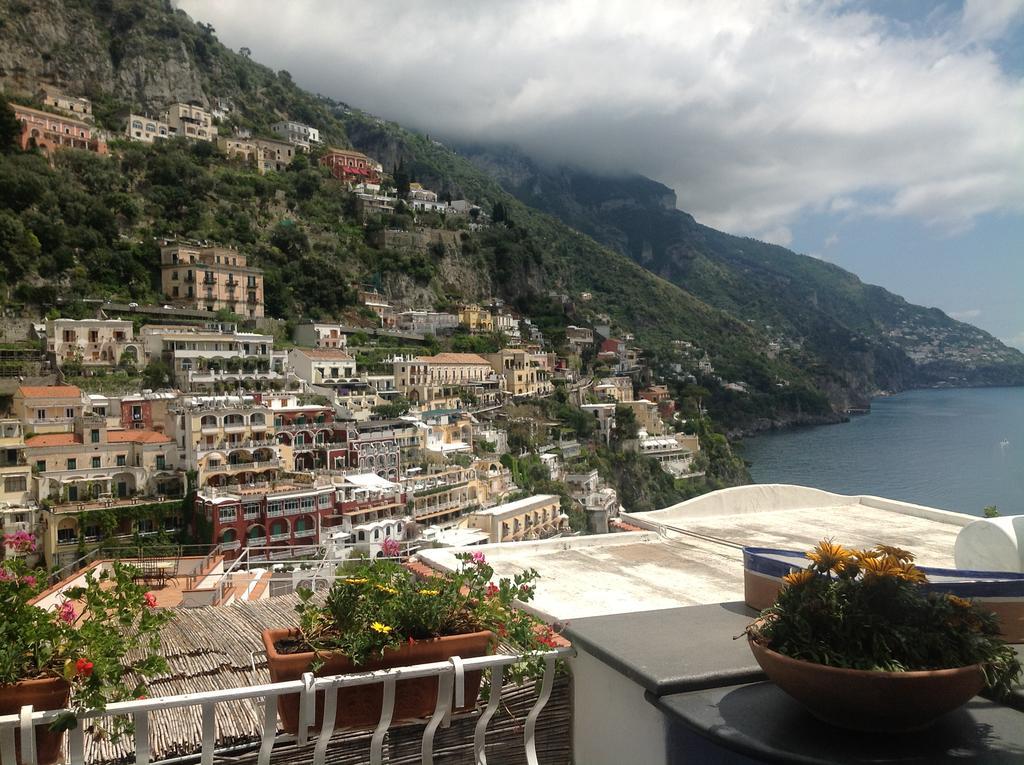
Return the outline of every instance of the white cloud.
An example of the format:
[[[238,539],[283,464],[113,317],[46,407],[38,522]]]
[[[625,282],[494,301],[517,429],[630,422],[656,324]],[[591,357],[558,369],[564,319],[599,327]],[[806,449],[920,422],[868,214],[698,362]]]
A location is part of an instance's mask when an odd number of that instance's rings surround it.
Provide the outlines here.
[[[982,310],[977,308],[968,309],[959,311],[952,311],[948,314],[950,317],[959,321],[967,321],[978,318],[982,314]]]
[[[836,234],[832,232],[824,241],[824,247],[829,248],[834,246],[839,243],[840,237]]]
[[[213,24],[226,44],[251,47],[255,59],[290,72],[304,86],[434,134],[475,141],[513,141],[543,158],[611,171],[634,170],[675,187],[681,207],[712,226],[789,243],[792,223],[807,209],[850,215],[908,216],[952,232],[967,229],[980,214],[1024,211],[1024,81],[1003,71],[987,44],[1020,19],[1020,2],[969,1],[961,17],[945,13],[923,33],[910,34],[885,19],[839,2],[715,0],[669,1],[526,0],[504,4],[452,0],[442,6],[406,0],[375,4],[350,0],[298,0],[285,4],[264,0],[178,1],[191,15]]]
[[[1007,345],[1018,349],[1024,352],[1024,330],[1022,330],[1011,337],[1001,338],[1002,342]]]

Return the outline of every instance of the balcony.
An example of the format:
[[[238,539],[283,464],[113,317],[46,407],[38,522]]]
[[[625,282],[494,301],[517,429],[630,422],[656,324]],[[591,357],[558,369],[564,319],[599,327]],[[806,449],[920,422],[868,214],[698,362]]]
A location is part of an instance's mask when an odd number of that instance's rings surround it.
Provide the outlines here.
[[[66,761],[76,765],[88,762],[133,761],[140,763],[158,762],[187,753],[196,762],[235,761],[252,765],[276,762],[365,762],[377,765],[386,762],[450,763],[453,753],[459,762],[528,763],[571,761],[567,680],[555,673],[556,661],[572,657],[572,648],[559,648],[544,655],[544,674],[538,689],[501,682],[508,668],[528,657],[511,653],[431,663],[367,673],[318,677],[308,674],[299,680],[159,696],[109,704],[105,711],[86,713],[65,743]],[[327,711],[336,709],[339,689],[371,684],[384,686],[381,722],[375,731],[335,731],[334,713],[327,712],[322,730],[312,729],[312,701],[322,694]],[[399,680],[438,678],[438,701],[430,718],[411,724],[391,725],[396,699],[403,690]],[[14,741],[21,735],[32,742],[31,725],[49,725],[61,711],[26,711],[24,715],[0,715],[0,739],[3,743],[3,765],[14,760]],[[482,671],[495,685],[489,701],[468,713],[451,713],[464,699],[463,672]],[[121,742],[96,744],[87,740],[91,724],[119,715],[132,717],[134,728]],[[289,694],[301,694],[298,736],[277,733],[277,699]],[[174,732],[165,736],[168,719]],[[263,664],[257,674],[268,675]],[[244,724],[237,710],[244,710]]]
[[[291,531],[287,531],[283,532],[274,533],[269,535],[269,539],[272,541],[279,541],[288,540],[291,536]]]
[[[281,459],[272,459],[274,460],[259,461],[240,463],[225,463],[213,466],[207,465],[205,472],[208,474],[221,473],[234,473],[248,471],[270,469],[281,467]]]
[[[282,508],[284,507],[274,510],[269,510],[265,513],[267,517],[277,517],[304,514],[311,514],[316,512],[316,507],[310,507]]]
[[[198,455],[202,455],[212,452],[228,452],[241,449],[248,450],[260,448],[276,448],[278,445],[276,441],[269,439],[256,440],[250,439],[235,441],[219,441],[210,445],[201,443],[197,446],[196,451]]]
[[[316,536],[316,528],[307,528],[305,529],[298,529],[294,530],[293,535],[296,537],[305,537]]]
[[[232,540],[234,541],[220,542],[219,545],[220,549],[224,551],[230,551],[239,549],[241,545],[241,540]]]

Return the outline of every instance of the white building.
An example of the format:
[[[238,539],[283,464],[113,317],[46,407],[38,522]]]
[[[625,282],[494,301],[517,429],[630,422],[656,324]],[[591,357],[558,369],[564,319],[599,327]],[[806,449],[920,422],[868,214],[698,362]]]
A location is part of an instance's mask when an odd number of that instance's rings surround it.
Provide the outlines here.
[[[293,340],[298,345],[319,348],[344,349],[347,344],[347,337],[341,325],[336,323],[307,322],[297,325],[293,333]]]
[[[54,319],[46,321],[46,334],[47,352],[54,355],[58,366],[62,366],[67,362],[79,362],[85,367],[114,367],[122,362],[131,367],[138,366],[143,358],[142,344],[136,340],[132,321],[114,319]]]
[[[305,150],[309,149],[311,144],[320,144],[319,130],[315,127],[292,121],[280,121],[271,125],[271,130],[277,135],[286,141]]]
[[[398,326],[401,330],[425,334],[441,334],[458,326],[458,315],[434,311],[410,310],[399,313]]]
[[[213,121],[212,114],[203,107],[181,102],[177,102],[169,106],[160,117],[168,126],[170,135],[211,142],[216,142],[218,130]]]
[[[127,123],[125,133],[128,138],[135,141],[150,143],[168,138],[172,135],[170,126],[165,122],[141,115],[130,114]]]
[[[288,354],[288,362],[295,374],[301,379],[316,385],[329,384],[356,379],[356,363],[353,357],[340,349],[326,348],[311,349],[303,348],[292,348]]]

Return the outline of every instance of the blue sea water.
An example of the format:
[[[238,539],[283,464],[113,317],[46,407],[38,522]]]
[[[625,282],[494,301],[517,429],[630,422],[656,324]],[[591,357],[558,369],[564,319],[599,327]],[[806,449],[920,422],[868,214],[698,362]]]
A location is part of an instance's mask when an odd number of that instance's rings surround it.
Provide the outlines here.
[[[980,516],[985,506],[996,505],[1002,515],[1024,514],[1024,388],[917,390],[873,400],[871,414],[854,417],[849,423],[777,432],[745,440],[740,447],[756,482],[800,484],[845,494],[871,494]]]

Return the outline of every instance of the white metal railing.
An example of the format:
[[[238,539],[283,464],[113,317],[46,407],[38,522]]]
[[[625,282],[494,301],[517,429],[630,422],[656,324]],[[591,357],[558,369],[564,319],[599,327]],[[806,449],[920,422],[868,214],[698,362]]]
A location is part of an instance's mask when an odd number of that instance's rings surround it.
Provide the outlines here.
[[[573,648],[563,647],[539,655],[503,654],[463,659],[458,656],[446,661],[371,672],[320,677],[307,673],[300,680],[114,703],[102,711],[85,713],[68,733],[66,761],[73,765],[85,765],[85,740],[89,721],[121,715],[130,716],[134,724],[133,743],[136,765],[147,765],[151,762],[150,715],[154,711],[201,707],[202,742],[199,763],[213,765],[216,752],[216,706],[220,703],[263,698],[264,702],[257,765],[269,765],[275,743],[296,742],[301,746],[315,741],[312,765],[324,765],[334,731],[339,689],[379,683],[383,685],[383,702],[380,720],[371,737],[368,763],[382,765],[385,739],[394,713],[397,683],[401,680],[438,677],[438,696],[434,711],[424,729],[421,744],[421,762],[426,765],[434,763],[434,739],[437,729],[450,718],[453,710],[465,706],[465,673],[480,670],[489,672],[490,695],[474,729],[474,763],[487,765],[485,752],[487,727],[501,703],[503,669],[530,656],[542,656],[545,667],[537,699],[522,727],[527,765],[539,765],[535,738],[537,719],[551,696],[557,660],[575,655]],[[27,705],[17,714],[0,716],[0,765],[37,765],[34,726],[52,723],[64,710],[38,711]],[[277,697],[300,693],[298,736],[277,735]],[[317,692],[324,692],[323,724],[319,733],[312,730]],[[21,740],[20,760],[15,757],[16,738]]]
[[[283,540],[288,539],[291,535],[291,531],[286,531],[284,532],[274,533],[269,535],[269,539],[275,541]]]

